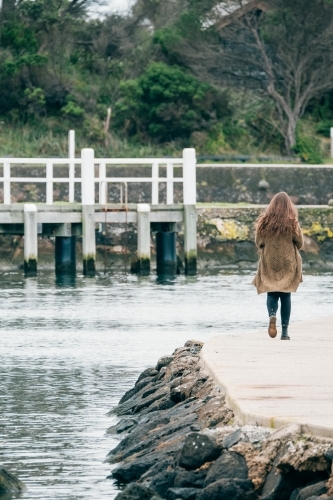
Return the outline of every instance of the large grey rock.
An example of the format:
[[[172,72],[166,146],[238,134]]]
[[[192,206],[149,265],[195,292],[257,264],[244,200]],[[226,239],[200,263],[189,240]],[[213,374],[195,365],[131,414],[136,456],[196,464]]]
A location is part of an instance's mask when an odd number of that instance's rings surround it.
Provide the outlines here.
[[[140,374],[136,383],[137,386],[138,384],[142,379],[151,378],[157,375],[157,371],[155,367],[151,367],[145,370]]]
[[[207,475],[205,483],[205,487],[212,483],[221,479],[248,479],[248,470],[247,465],[245,460],[242,456],[237,453],[231,452],[226,451],[217,459],[209,469]]]
[[[122,397],[119,402],[119,406],[120,405],[126,402],[132,398],[136,394],[145,387],[155,380],[154,378],[158,373],[156,369],[154,368],[150,368],[142,372],[137,381],[134,387],[128,390]]]
[[[198,489],[194,488],[170,488],[168,491],[166,496],[167,500],[179,500],[177,499],[186,500],[195,500],[197,496],[198,492]]]
[[[11,494],[16,494],[22,492],[25,488],[25,486],[20,480],[10,473],[5,469],[1,468],[0,471],[0,495]]]
[[[295,500],[307,500],[311,497],[315,496],[319,496],[327,492],[326,483],[326,481],[322,481],[312,485],[299,489],[298,495]]]
[[[329,448],[324,454],[324,457],[327,461],[332,462],[333,460],[333,448]]]
[[[165,497],[166,492],[169,488],[173,487],[176,474],[175,471],[169,471],[165,470],[155,475],[150,483],[150,488],[157,492],[160,496]]]
[[[316,496],[312,496],[307,499],[309,500],[333,500],[333,498],[331,495],[330,497],[324,496],[326,497],[319,496],[321,497]]]
[[[174,487],[181,488],[190,488],[194,487],[199,488],[203,488],[207,472],[207,470],[203,469],[205,470],[200,470],[196,471],[192,470],[189,471],[185,470],[181,470],[177,471],[174,483]]]
[[[186,469],[196,469],[205,463],[217,459],[221,452],[221,449],[214,438],[206,434],[196,433],[190,433],[186,439],[179,458],[179,465]]]
[[[155,500],[161,499],[154,491],[142,485],[135,483],[131,483],[133,484],[128,485],[125,489],[116,496],[115,500],[150,500],[157,499]]]
[[[242,429],[237,429],[237,430],[229,434],[228,434],[224,437],[222,445],[223,445],[223,448],[228,449],[230,448],[242,440],[244,436]]]
[[[159,426],[167,424],[170,422],[170,419],[162,415],[158,415],[147,422],[141,425],[136,426],[129,435],[124,438],[115,448],[108,453],[107,457],[107,461],[113,463],[118,462],[124,459],[125,452],[131,447],[133,448],[136,444],[143,442],[147,436],[149,436],[150,432],[155,429]]]
[[[252,482],[248,480],[234,479],[222,479],[211,484],[202,490],[197,494],[196,500],[253,500],[256,498],[256,494],[254,493],[253,486]]]
[[[156,366],[156,370],[158,371],[162,368],[167,366],[174,360],[174,356],[172,355],[166,355],[168,356],[164,356],[159,359]]]
[[[136,460],[131,461],[127,463],[123,463],[112,471],[112,477],[124,483],[128,483],[136,481],[158,461],[159,457],[157,453],[144,456]]]
[[[295,436],[301,433],[301,428],[299,424],[292,423],[275,430],[267,439],[268,442],[278,440],[282,442],[284,442],[288,440],[293,436]]]
[[[169,467],[172,468],[174,464],[174,458],[171,456],[164,456],[159,460],[141,476],[141,482],[150,481],[156,476],[160,473],[167,470]]]
[[[201,350],[204,344],[203,343],[203,342],[196,340],[188,340],[184,345],[185,348],[193,348],[199,351]]]
[[[273,466],[273,468],[267,477],[262,491],[261,500],[289,500],[291,494],[293,490],[299,486],[299,480],[297,476],[290,474],[280,474]]]
[[[134,427],[136,424],[137,426],[138,420],[136,419],[121,419],[115,427],[116,431],[116,433],[122,433],[128,431]]]

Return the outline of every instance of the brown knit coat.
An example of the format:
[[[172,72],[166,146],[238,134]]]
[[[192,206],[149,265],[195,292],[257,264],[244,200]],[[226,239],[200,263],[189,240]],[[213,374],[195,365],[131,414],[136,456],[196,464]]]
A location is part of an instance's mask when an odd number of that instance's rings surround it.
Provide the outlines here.
[[[299,251],[302,247],[304,242],[302,232],[299,224],[297,230],[294,234],[283,236],[266,238],[256,235],[255,242],[260,252],[260,258],[257,273],[252,283],[257,289],[258,294],[277,291],[286,292],[295,292],[302,281],[302,261]]]

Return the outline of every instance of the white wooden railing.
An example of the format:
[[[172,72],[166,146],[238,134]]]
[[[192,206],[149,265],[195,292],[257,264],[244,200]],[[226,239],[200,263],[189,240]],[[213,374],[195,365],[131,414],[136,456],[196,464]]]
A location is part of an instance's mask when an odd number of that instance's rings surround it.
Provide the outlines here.
[[[74,153],[70,151],[69,158],[0,158],[0,170],[3,165],[3,175],[0,179],[0,187],[3,182],[3,203],[7,205],[11,204],[11,183],[17,183],[46,184],[46,204],[53,205],[54,183],[68,183],[69,189],[68,202],[75,202],[75,183],[81,183],[82,204],[95,204],[95,184],[99,183],[99,191],[98,202],[103,205],[107,203],[108,184],[133,183],[151,183],[152,192],[151,201],[154,205],[159,204],[159,183],[166,183],[166,204],[174,204],[174,183],[183,183],[183,204],[196,204],[196,161],[194,148],[184,149],[182,158],[144,158],[140,159],[134,158],[94,158],[94,150],[83,148],[80,159],[74,158]],[[107,175],[107,168],[113,166],[117,169],[131,165],[151,167],[151,177],[115,177]],[[37,167],[45,167],[45,175],[40,177],[16,177],[11,175],[11,167]],[[68,167],[68,177],[54,177],[54,167]],[[182,167],[183,177],[174,177],[174,166]],[[166,177],[160,177],[159,172],[160,167],[166,168]],[[75,166],[81,166],[81,177],[76,176]],[[98,166],[98,177],[95,176],[95,166]]]

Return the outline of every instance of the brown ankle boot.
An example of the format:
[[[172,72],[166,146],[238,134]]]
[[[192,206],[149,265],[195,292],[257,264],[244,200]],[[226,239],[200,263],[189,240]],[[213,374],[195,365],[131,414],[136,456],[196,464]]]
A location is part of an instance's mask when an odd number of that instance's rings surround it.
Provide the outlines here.
[[[277,335],[276,320],[277,320],[276,316],[270,316],[269,321],[268,333],[271,338],[275,338]]]

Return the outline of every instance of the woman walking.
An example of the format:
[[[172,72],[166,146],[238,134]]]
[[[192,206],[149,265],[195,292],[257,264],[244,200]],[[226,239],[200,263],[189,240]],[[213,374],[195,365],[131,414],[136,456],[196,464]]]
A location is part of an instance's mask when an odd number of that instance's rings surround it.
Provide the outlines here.
[[[296,292],[299,285],[302,281],[302,261],[299,251],[303,245],[303,235],[298,220],[298,212],[286,192],[280,192],[274,196],[264,214],[258,217],[256,223],[255,242],[260,252],[260,258],[257,273],[252,283],[257,289],[258,294],[267,293],[267,306],[269,317],[269,323],[268,332],[271,338],[275,338],[277,334],[276,319],[279,298],[281,303],[282,340],[290,340],[288,333],[288,328],[291,310],[291,292]]]

